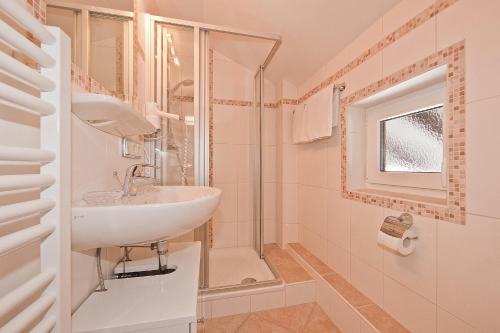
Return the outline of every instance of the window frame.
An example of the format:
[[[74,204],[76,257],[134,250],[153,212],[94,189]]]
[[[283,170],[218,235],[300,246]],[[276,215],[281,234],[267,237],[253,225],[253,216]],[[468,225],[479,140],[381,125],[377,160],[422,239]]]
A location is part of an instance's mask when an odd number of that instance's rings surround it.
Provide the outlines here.
[[[381,142],[382,136],[380,123],[388,119],[425,110],[442,105],[444,114],[446,114],[446,82],[439,82],[428,87],[411,92],[370,107],[366,109],[365,121],[366,133],[366,167],[365,181],[367,186],[379,189],[391,190],[395,187],[398,187],[400,192],[413,192],[421,190],[426,191],[438,191],[444,194],[446,190],[446,167],[447,163],[446,144],[446,134],[445,121],[443,121],[443,154],[442,171],[438,173],[390,171],[382,171],[380,167],[382,162],[382,149]]]

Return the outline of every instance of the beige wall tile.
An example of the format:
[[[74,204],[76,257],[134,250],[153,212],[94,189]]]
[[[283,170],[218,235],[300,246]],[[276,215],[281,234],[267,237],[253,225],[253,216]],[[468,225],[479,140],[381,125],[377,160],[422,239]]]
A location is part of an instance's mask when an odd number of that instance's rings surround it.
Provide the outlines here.
[[[437,312],[437,333],[446,333],[450,332],[457,333],[479,333],[480,331],[468,325],[464,322],[452,315],[446,311],[438,307]]]
[[[351,255],[350,262],[350,280],[351,284],[369,298],[376,304],[382,307],[383,302],[384,286],[383,273],[356,257]]]
[[[262,177],[264,182],[276,182],[276,146],[264,146],[263,149],[263,173]]]
[[[432,219],[422,217],[417,215],[413,215],[413,224],[412,228],[418,236],[417,247],[413,253],[405,257],[384,248],[384,263],[383,268],[386,275],[406,286],[415,292],[435,303],[436,301],[436,269],[437,255],[436,251],[437,235],[437,221]],[[384,216],[398,216],[402,213],[388,209],[384,209]]]
[[[214,242],[213,244],[214,248],[235,247],[237,246],[237,223],[213,223]]]
[[[327,264],[345,279],[349,281],[350,279],[350,255],[348,251],[338,246],[333,243],[328,242],[327,252]]]
[[[326,143],[324,140],[320,140],[306,145],[300,145],[298,159],[298,183],[305,185],[317,186],[322,187],[326,187],[327,183],[327,162]]]
[[[494,32],[500,30],[500,24],[498,17],[500,14],[500,2],[487,0],[461,0],[437,16],[437,48],[447,47],[455,41],[459,41],[465,39],[466,47],[466,92],[467,102],[475,101],[477,100],[500,95],[500,88],[495,79],[500,75],[500,47],[498,43],[492,42],[490,32]]]
[[[331,317],[330,317],[337,327],[344,333],[359,333],[361,328],[360,327],[360,317],[358,313],[349,305],[345,302],[343,298],[336,292],[332,290],[331,299]]]
[[[308,250],[323,261],[323,262],[327,262],[327,240],[320,235],[317,234],[302,225],[301,226],[300,231],[301,233],[299,238],[302,237],[301,241]]]
[[[283,145],[283,149],[282,172],[282,181],[285,183],[297,183],[298,179],[298,149],[296,145],[291,145],[285,144],[287,145]]]
[[[299,238],[299,225],[298,223],[292,224],[285,223],[284,225],[283,223],[283,244],[291,243],[293,242],[297,242]]]
[[[237,171],[236,169],[237,177],[237,181],[240,183],[247,183],[251,181],[252,177],[252,169],[251,165],[252,159],[251,157],[254,149],[251,145],[236,145],[237,151],[237,165],[236,163]],[[216,174],[218,170],[214,168]]]
[[[500,246],[500,223],[499,219],[494,219],[472,215],[467,215],[467,224],[462,226],[446,223],[438,223],[438,287],[437,300],[440,307],[482,331],[489,332],[495,332],[500,331],[500,318],[497,311],[500,307]]]
[[[384,36],[392,32],[401,26],[414,16],[433,4],[436,0],[422,0],[418,1],[408,0],[403,0],[395,6],[383,16],[383,30]]]
[[[237,218],[238,196],[238,189],[236,183],[224,183],[222,184],[216,184],[216,187],[221,188],[222,192],[220,204],[214,216],[214,220],[217,222],[228,222],[233,223],[237,221],[238,217]]]
[[[393,316],[404,326],[414,333],[423,333],[434,332],[436,329],[436,305],[395,281],[390,278],[386,277],[384,279],[384,308],[389,314]]]
[[[264,242],[265,244],[269,244],[276,243],[277,237],[277,229],[276,220],[274,219],[265,219],[264,222]]]
[[[263,206],[264,212],[264,218],[267,219],[276,219],[276,183],[264,183],[263,192],[264,208]]]
[[[384,63],[383,61],[382,52],[375,55],[345,75],[341,81],[344,81],[346,84],[346,88],[343,93],[343,96],[347,96],[383,78],[383,63],[385,67],[385,53],[384,56]],[[402,67],[405,65],[412,64],[409,62],[401,66]],[[393,52],[400,52],[398,49]],[[386,73],[384,66],[384,73]],[[372,47],[371,45],[366,48]]]
[[[285,305],[285,295],[284,291],[278,291],[276,292],[272,292],[256,294],[250,296],[251,307],[251,311],[253,312],[270,309],[284,307]]]
[[[389,75],[417,61],[422,59],[436,51],[435,34],[435,17],[410,32],[394,43],[387,47],[382,51],[383,61],[383,76]]]
[[[314,302],[316,297],[316,281],[311,281],[309,282],[302,282],[293,284],[289,284],[285,286],[285,296],[286,306],[309,303]]]
[[[380,207],[351,201],[350,237],[350,250],[352,254],[366,262],[378,270],[382,270],[383,256],[383,250],[377,245],[377,234],[383,221],[383,209]]]
[[[326,237],[327,229],[327,216],[328,194],[328,190],[319,187],[303,186],[299,186],[298,191],[298,213],[299,221],[309,228],[309,229],[322,237]]]
[[[351,206],[351,201],[342,198],[340,192],[337,190],[332,191],[328,191],[327,214],[327,237],[328,241],[334,243],[334,245],[348,251],[350,250],[350,228]]]
[[[298,223],[298,184],[282,184],[283,191],[282,206],[283,211],[282,214],[283,222],[290,224],[294,223]]]
[[[237,246],[240,247],[249,247],[253,245],[253,225],[250,221],[246,223],[238,223],[237,226]]]
[[[237,180],[238,170],[237,166],[239,165],[238,160],[238,156],[239,146],[232,144],[214,144],[214,182],[219,184],[222,183],[235,183]]]
[[[274,109],[266,108],[264,112],[264,116],[262,120],[262,141],[263,145],[267,146],[271,146],[276,145],[276,113]]]
[[[250,296],[243,296],[239,297],[229,298],[220,299],[212,301],[212,318],[232,315],[250,312],[251,307],[250,304]]]
[[[237,219],[238,223],[250,223],[253,219],[252,220],[253,212],[253,188],[252,184],[248,183],[238,183],[237,186],[238,191],[237,198]]]
[[[497,127],[500,121],[500,97],[494,98],[467,104],[467,115],[466,122],[467,126],[466,137],[466,145],[467,153],[466,157],[467,169],[466,187],[467,191],[466,201],[466,208],[468,212],[493,217],[500,218],[500,191],[498,190],[500,186],[500,178],[497,173],[500,169],[500,154],[495,153],[492,149],[491,143],[500,142],[500,132]]]
[[[340,151],[340,136],[339,131],[341,130],[337,127],[333,129],[331,138],[327,140],[327,187],[330,189],[339,191],[341,185],[340,160],[341,156]]]
[[[214,135],[213,137],[214,143],[237,143],[239,136],[239,116],[238,112],[234,106],[226,105],[214,105],[213,119],[214,131]]]

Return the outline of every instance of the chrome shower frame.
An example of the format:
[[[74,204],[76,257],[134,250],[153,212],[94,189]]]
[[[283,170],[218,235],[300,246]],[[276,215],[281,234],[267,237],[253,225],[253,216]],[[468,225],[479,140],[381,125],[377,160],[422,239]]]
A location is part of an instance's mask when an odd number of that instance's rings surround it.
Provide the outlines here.
[[[155,28],[157,24],[165,24],[192,29],[194,34],[194,96],[193,103],[195,119],[194,138],[194,171],[195,185],[209,186],[209,97],[208,90],[209,68],[209,45],[208,36],[209,32],[217,32],[262,39],[273,41],[274,43],[265,60],[256,70],[259,75],[261,90],[261,102],[258,107],[259,119],[262,115],[264,104],[263,88],[264,71],[271,61],[281,44],[281,36],[268,33],[257,33],[250,31],[190,21],[145,14],[146,29],[146,36],[145,57],[147,71],[145,81],[150,84],[146,94],[147,101],[155,101],[155,95],[159,93],[155,91],[155,80],[156,72],[154,60],[155,54]],[[202,241],[202,260],[200,272],[200,287],[204,290],[209,290],[209,243],[208,226],[206,224],[195,231],[195,238]],[[263,210],[261,205],[256,221],[259,225],[259,245],[255,247],[260,257],[264,259],[263,250],[263,223],[262,216]],[[278,280],[256,282],[254,286],[266,286],[270,284],[276,284]],[[229,286],[221,289],[249,288],[253,284],[242,286]],[[257,167],[261,173],[262,167],[261,153],[259,153]],[[258,191],[262,194],[262,179],[260,179]],[[261,137],[261,127],[259,123],[258,133]],[[262,206],[262,195],[260,199]]]

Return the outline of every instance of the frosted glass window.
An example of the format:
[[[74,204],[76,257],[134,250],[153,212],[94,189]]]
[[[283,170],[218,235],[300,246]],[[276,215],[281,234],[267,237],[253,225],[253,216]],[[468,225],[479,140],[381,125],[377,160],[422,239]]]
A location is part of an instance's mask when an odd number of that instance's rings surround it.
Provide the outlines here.
[[[441,105],[434,107],[384,120],[380,122],[381,144],[381,171],[390,172],[441,173],[443,156],[443,106]]]

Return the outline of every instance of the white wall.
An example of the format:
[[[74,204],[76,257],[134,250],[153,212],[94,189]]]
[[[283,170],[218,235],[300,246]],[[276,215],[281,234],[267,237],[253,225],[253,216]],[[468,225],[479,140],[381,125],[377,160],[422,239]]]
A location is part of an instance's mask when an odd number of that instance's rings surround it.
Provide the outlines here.
[[[340,137],[337,129],[330,139],[298,146],[297,197],[300,228],[299,238],[303,244],[413,332],[500,332],[500,284],[500,199],[498,171],[500,167],[499,148],[492,144],[500,141],[500,133],[497,125],[500,121],[500,86],[497,81],[500,76],[500,47],[493,35],[500,30],[500,2],[484,0],[460,0],[338,80],[347,84],[345,96],[455,42],[465,39],[466,49],[466,94],[467,214],[465,226],[415,216],[415,223],[419,236],[416,252],[405,259],[394,255],[376,245],[376,234],[384,216],[398,214],[387,209],[342,199],[340,193]],[[433,0],[418,1],[404,0],[382,17],[299,88],[299,97],[431,4]],[[293,198],[295,187],[289,187],[288,195]]]
[[[119,183],[113,176],[113,172],[117,171],[120,178],[123,182],[125,170],[129,165],[141,162],[121,157],[121,138],[116,137],[98,130],[84,123],[75,116],[72,116],[72,139],[71,143],[72,151],[72,200],[80,200],[85,192],[120,189]],[[81,252],[72,252],[72,304],[73,310],[83,302],[90,293],[94,290],[98,283],[96,264],[95,249]],[[108,248],[102,250],[103,270],[105,277],[109,278],[113,267],[121,257],[122,251],[118,248]]]

